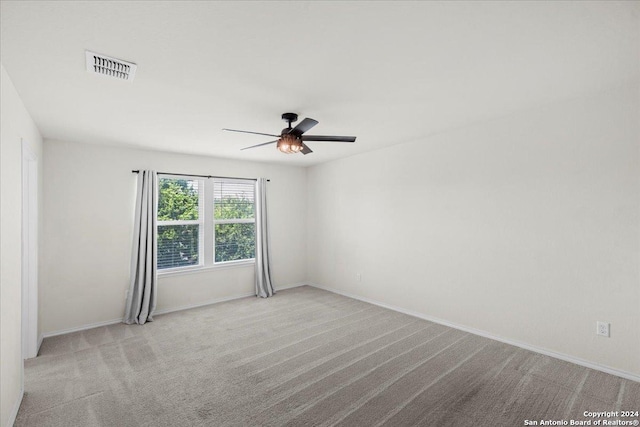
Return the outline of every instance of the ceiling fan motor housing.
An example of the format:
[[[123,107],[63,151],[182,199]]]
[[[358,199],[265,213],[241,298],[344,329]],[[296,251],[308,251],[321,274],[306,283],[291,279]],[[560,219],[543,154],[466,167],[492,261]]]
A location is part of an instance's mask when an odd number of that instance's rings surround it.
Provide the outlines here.
[[[291,127],[291,123],[297,121],[298,119],[298,115],[295,113],[284,113],[283,112],[282,117],[283,120],[288,122],[289,124],[289,128]]]

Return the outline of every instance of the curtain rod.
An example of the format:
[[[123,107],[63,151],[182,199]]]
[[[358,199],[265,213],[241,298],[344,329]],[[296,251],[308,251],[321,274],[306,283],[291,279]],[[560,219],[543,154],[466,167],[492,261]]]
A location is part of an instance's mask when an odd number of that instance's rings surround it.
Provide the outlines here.
[[[257,179],[255,178],[242,178],[222,176],[203,175],[193,174],[172,173],[168,172],[157,172],[157,174],[166,175],[184,176],[191,177],[214,178],[228,179],[249,180],[257,181]],[[132,173],[139,173],[139,170],[132,170]],[[270,182],[270,179],[267,179],[267,182]]]

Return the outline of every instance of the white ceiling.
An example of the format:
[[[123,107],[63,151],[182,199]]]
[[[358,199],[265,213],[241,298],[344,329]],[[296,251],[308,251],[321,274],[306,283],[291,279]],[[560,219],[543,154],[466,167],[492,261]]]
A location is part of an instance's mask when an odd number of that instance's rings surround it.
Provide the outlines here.
[[[242,159],[309,165],[422,138],[427,135],[637,79],[640,72],[640,3],[636,2],[138,2],[13,2],[1,1],[1,61],[45,138],[91,143],[114,144]],[[265,137],[221,132],[223,127],[278,134],[285,125],[279,117],[288,110],[321,122],[309,134],[358,136],[356,144],[312,143],[313,155],[282,155],[271,146],[245,151],[239,148],[270,140]],[[86,73],[84,49],[138,63],[136,79],[131,84]]]

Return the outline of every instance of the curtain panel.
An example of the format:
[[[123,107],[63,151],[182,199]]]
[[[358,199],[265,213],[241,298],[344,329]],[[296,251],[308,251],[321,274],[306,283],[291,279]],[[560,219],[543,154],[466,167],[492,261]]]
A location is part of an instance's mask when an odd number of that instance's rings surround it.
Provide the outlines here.
[[[140,170],[138,175],[134,230],[130,276],[130,284],[123,322],[127,324],[144,324],[148,321],[153,321],[153,315],[156,309],[157,291],[157,244],[156,240],[158,191],[157,184],[157,172],[148,170]]]
[[[271,279],[269,249],[269,238],[267,216],[266,187],[267,180],[264,178],[258,178],[256,182],[256,195],[255,199],[256,219],[256,243],[255,266],[255,288],[256,296],[264,298],[270,297],[275,294]]]

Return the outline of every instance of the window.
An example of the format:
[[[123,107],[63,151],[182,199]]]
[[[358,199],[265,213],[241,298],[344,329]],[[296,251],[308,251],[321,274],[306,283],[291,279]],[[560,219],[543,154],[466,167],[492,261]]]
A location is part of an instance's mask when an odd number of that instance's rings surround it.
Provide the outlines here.
[[[157,268],[161,269],[200,265],[200,259],[203,225],[201,208],[202,204],[202,184],[200,180],[186,179],[159,178],[158,186],[159,190],[157,221],[158,219],[158,253]]]
[[[253,259],[255,255],[255,210],[254,199],[255,185],[246,181],[214,181],[215,262],[223,262],[246,259]]]
[[[255,184],[252,180],[226,179],[205,179],[164,175],[158,178],[159,195],[158,204],[158,270],[175,271],[187,268],[212,266],[220,264],[253,260],[255,255]]]

